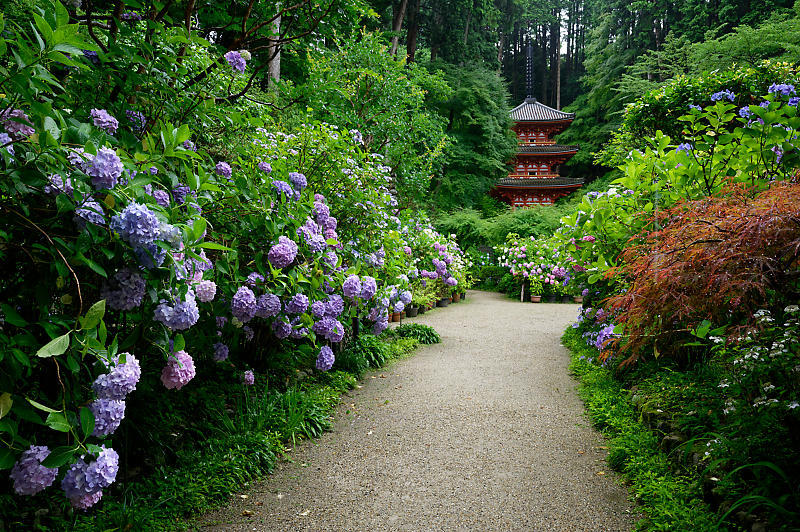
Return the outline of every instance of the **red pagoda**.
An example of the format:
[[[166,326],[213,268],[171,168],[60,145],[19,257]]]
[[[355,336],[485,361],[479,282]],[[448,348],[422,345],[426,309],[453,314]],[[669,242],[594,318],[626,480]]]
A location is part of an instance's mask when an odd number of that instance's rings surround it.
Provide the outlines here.
[[[553,137],[566,129],[574,119],[574,113],[566,113],[552,108],[540,103],[534,98],[530,97],[511,111],[511,116],[514,123],[513,129],[517,135],[519,146],[513,165],[513,169],[508,177],[500,180],[493,191],[494,195],[515,208],[551,204],[558,198],[566,195],[583,185],[583,179],[564,178],[559,175],[559,167],[577,153],[579,146],[555,144]]]

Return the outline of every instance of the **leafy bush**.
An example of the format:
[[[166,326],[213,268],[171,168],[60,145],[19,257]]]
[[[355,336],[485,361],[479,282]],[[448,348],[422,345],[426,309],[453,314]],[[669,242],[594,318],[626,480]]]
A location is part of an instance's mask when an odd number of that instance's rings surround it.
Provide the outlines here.
[[[407,324],[409,323],[398,326],[394,331],[394,333],[401,338],[414,338],[418,340],[420,344],[433,344],[440,343],[441,339],[438,333],[432,327],[421,324]]]

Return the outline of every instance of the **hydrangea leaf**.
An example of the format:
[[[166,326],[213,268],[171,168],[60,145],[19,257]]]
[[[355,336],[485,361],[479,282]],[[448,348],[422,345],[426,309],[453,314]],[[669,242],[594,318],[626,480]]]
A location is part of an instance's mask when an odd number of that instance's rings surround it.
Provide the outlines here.
[[[44,358],[61,355],[68,350],[70,342],[70,333],[67,333],[52,340],[39,349],[36,354],[37,357]]]
[[[0,304],[0,308],[2,309],[4,316],[5,321],[13,325],[20,327],[24,327],[29,324],[25,319],[20,316],[10,305],[6,304]]]
[[[84,407],[80,409],[80,423],[84,438],[86,438],[91,435],[94,430],[95,426],[95,417],[92,411],[88,407]]]
[[[11,398],[11,394],[6,392],[0,395],[0,419],[4,417],[11,409],[13,402]]]
[[[79,320],[83,329],[91,329],[97,326],[100,322],[105,314],[106,300],[104,299],[93,304],[84,317]]]
[[[40,463],[45,467],[55,468],[71,462],[77,449],[72,446],[63,446],[54,448],[49,455]]]
[[[12,450],[7,448],[3,448],[5,449],[0,449],[0,470],[9,469],[13,466],[16,461],[16,457]]]
[[[57,411],[49,414],[45,422],[45,424],[54,430],[61,432],[69,432],[72,428],[64,413]]]

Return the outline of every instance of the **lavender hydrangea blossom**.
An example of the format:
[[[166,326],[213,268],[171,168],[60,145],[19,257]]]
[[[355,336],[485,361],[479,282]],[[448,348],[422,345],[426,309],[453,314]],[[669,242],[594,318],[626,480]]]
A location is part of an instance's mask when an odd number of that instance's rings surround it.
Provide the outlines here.
[[[238,289],[231,302],[231,310],[233,315],[243,323],[250,321],[256,315],[257,305],[256,297],[251,289],[245,286],[243,286]]]
[[[213,359],[218,362],[224,361],[228,358],[229,354],[229,350],[228,346],[220,342],[216,342],[213,347],[214,348]]]
[[[265,279],[262,275],[257,272],[251,272],[246,279],[245,283],[248,287],[253,288],[259,283],[263,283]]]
[[[364,276],[361,280],[361,291],[359,296],[362,300],[366,301],[370,300],[374,297],[377,292],[377,284],[376,280],[372,277],[368,276]]]
[[[196,372],[192,357],[184,351],[178,351],[169,357],[167,364],[162,370],[161,379],[162,384],[168,389],[180,389],[188,383],[195,376]]]
[[[333,317],[337,317],[343,313],[344,307],[344,301],[341,296],[335,294],[331,294],[328,298],[326,304],[326,315]]]
[[[272,180],[272,186],[277,192],[280,197],[284,197],[288,200],[293,199],[296,193],[290,184],[284,181],[280,180]]]
[[[131,129],[136,133],[140,133],[144,131],[146,124],[147,120],[144,114],[138,111],[133,110],[128,110],[124,111],[128,120],[131,124]]]
[[[352,300],[358,297],[361,291],[361,283],[359,277],[356,275],[350,275],[344,282],[342,288],[343,295],[348,298]]]
[[[243,374],[242,379],[244,384],[248,386],[252,386],[255,382],[255,378],[254,373],[252,370],[246,370]]]
[[[309,300],[307,296],[303,294],[296,294],[286,303],[285,308],[286,312],[293,315],[300,314],[304,313],[308,307],[309,303]]]
[[[256,316],[263,318],[266,318],[274,316],[281,312],[282,307],[281,302],[279,297],[273,294],[264,294],[259,297],[256,304]]]
[[[246,62],[244,58],[239,51],[229,51],[223,55],[230,66],[233,70],[241,73],[245,71],[246,67]]]
[[[135,356],[129,353],[122,353],[114,357],[111,361],[114,364],[110,371],[97,377],[92,385],[92,389],[100,399],[117,400],[123,400],[128,394],[134,390],[141,376],[141,370],[140,365]],[[124,356],[124,363],[119,362]]]
[[[121,213],[112,217],[110,227],[115,231],[126,241],[132,245],[137,246],[142,246],[151,244],[159,237],[160,231],[160,222],[153,212],[147,206],[134,202],[126,206]]]
[[[16,154],[12,143],[14,141],[8,133],[0,133],[0,147],[4,147],[6,152],[12,157]]]
[[[213,281],[207,280],[202,280],[195,285],[195,292],[197,300],[205,303],[209,302],[213,300],[216,294],[217,286]]]
[[[271,247],[268,253],[268,260],[275,268],[280,269],[287,266],[293,262],[298,252],[298,248],[297,244],[286,236],[279,236],[278,243]]]
[[[105,399],[100,398],[94,401],[88,406],[94,417],[94,429],[91,435],[101,438],[113,433],[119,426],[124,417],[126,404],[123,400]]]
[[[151,269],[162,265],[166,257],[166,250],[155,244],[147,244],[149,245],[135,247],[133,251],[140,265],[146,269]]]
[[[35,133],[35,129],[28,125],[31,121],[25,112],[20,109],[7,109],[0,114],[0,121],[7,132],[12,138],[18,139],[31,136]]]
[[[319,352],[316,362],[316,368],[321,371],[327,371],[331,369],[335,361],[335,358],[332,349],[328,346],[322,346]]]
[[[74,190],[71,178],[64,178],[59,174],[52,174],[48,176],[49,184],[44,187],[44,193],[55,194],[63,193],[69,196],[72,196]],[[2,144],[2,140],[0,137],[0,144]]]
[[[290,323],[283,318],[275,320],[272,325],[273,332],[278,339],[283,339],[288,338],[292,331],[292,327]]]
[[[257,166],[259,170],[266,173],[270,173],[272,172],[272,168],[270,164],[264,161],[260,161]]]
[[[40,465],[41,463],[50,453],[50,449],[46,446],[37,446],[31,445],[28,450],[24,451],[11,470],[10,477],[13,482],[13,487],[16,493],[20,495],[34,495],[42,491],[54,483],[58,472],[58,468],[51,468]]]
[[[199,310],[197,306],[193,290],[188,290],[183,301],[178,299],[172,304],[165,300],[161,300],[154,313],[154,320],[161,323],[173,331],[190,329],[199,319]]]
[[[227,179],[232,176],[232,168],[227,162],[221,161],[216,164],[215,169],[216,173],[221,176]]]
[[[156,201],[158,205],[165,208],[169,207],[170,203],[170,198],[168,192],[159,188],[153,190],[151,195]]]
[[[412,300],[412,293],[407,290],[400,292],[399,297],[400,301],[406,305],[410,304]]]
[[[719,101],[723,99],[727,99],[734,102],[735,95],[730,89],[726,89],[715,93],[711,95],[711,101]]]
[[[104,109],[93,108],[90,112],[90,117],[93,121],[94,125],[112,135],[116,133],[119,123],[117,119],[112,116]]]
[[[92,177],[92,184],[97,190],[112,189],[117,185],[123,170],[123,164],[115,151],[109,148],[102,147],[92,159],[91,164],[86,170],[87,174]]]
[[[110,307],[117,310],[132,310],[140,305],[144,297],[146,289],[146,284],[143,278],[138,274],[127,268],[125,268],[116,273],[113,277],[110,285],[106,285],[101,291],[101,296],[105,299]]]
[[[289,177],[290,181],[297,191],[302,191],[307,185],[307,180],[304,174],[296,172],[290,172]]]
[[[325,316],[327,312],[327,307],[325,302],[321,301],[316,301],[311,304],[311,312],[314,317],[319,319]]]

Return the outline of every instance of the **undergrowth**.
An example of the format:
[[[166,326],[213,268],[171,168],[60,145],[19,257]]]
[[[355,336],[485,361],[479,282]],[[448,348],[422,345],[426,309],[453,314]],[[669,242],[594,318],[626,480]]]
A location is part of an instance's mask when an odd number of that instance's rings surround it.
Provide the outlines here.
[[[632,498],[639,504],[645,518],[638,523],[637,529],[649,531],[684,530],[701,531],[728,530],[717,526],[717,517],[704,501],[700,482],[685,471],[675,467],[669,456],[658,447],[659,439],[639,417],[628,392],[609,370],[592,362],[596,355],[596,350],[588,346],[574,329],[568,328],[561,340],[572,352],[570,370],[581,382],[579,392],[593,425],[608,438],[608,464],[614,469],[620,472],[629,483]]]

